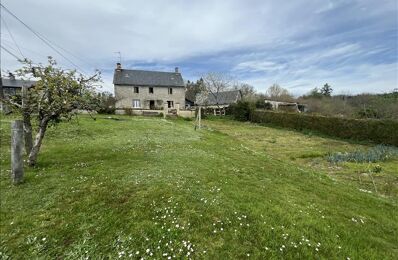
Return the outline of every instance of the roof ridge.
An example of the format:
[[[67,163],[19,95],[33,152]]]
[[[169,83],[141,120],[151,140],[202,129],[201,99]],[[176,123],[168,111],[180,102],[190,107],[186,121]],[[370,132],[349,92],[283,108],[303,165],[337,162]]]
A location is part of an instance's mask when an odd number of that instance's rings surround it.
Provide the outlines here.
[[[162,71],[148,70],[132,69],[121,69],[121,71],[134,71],[149,72],[163,73],[176,74],[182,74],[179,72],[174,72]],[[117,70],[116,68],[115,70]]]

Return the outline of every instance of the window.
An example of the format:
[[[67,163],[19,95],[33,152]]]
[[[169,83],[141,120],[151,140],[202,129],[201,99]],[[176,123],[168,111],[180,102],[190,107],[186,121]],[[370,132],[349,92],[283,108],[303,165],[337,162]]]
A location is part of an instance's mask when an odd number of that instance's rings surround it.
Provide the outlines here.
[[[174,102],[172,101],[167,101],[168,105],[168,108],[173,108],[174,106]]]
[[[153,87],[149,87],[149,93],[152,94],[154,93],[154,91]]]
[[[171,94],[169,95],[173,94],[173,89],[171,88],[168,89],[168,94]]]
[[[139,93],[139,87],[134,87],[134,93]]]
[[[134,99],[133,102],[133,108],[140,108],[141,107],[140,104],[140,100],[138,99]]]

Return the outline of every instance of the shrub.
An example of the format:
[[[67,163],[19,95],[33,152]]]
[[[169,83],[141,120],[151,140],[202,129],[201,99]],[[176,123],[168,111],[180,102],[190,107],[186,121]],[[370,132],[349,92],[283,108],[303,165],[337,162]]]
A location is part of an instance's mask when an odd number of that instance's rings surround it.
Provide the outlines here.
[[[133,114],[133,109],[131,108],[125,108],[123,109],[125,113],[125,115],[127,115],[132,116]]]
[[[335,117],[330,117],[292,113],[288,113],[268,111],[252,111],[251,121],[258,123],[269,123],[283,127],[292,128],[300,131],[306,129],[332,136],[357,140],[367,140],[382,144],[388,144],[398,146],[398,121],[390,120],[360,119],[351,119]]]
[[[246,101],[240,101],[230,106],[230,110],[232,115],[234,119],[241,121],[247,121],[251,119],[251,116],[254,111],[255,111],[255,107],[254,103]]]
[[[255,103],[255,107],[258,109],[271,110],[272,108],[272,104],[268,102],[264,102],[264,99],[258,99]]]
[[[102,107],[97,110],[98,113],[101,114],[115,114],[116,108],[111,106],[107,107]]]
[[[398,156],[398,148],[390,146],[378,145],[366,151],[359,150],[349,153],[338,153],[332,154],[327,156],[327,160],[332,163],[347,162],[358,162],[356,163],[373,162],[384,161],[388,159],[393,157]]]
[[[93,102],[95,103],[96,107],[96,111],[100,114],[114,114],[116,109],[115,107],[116,99],[109,93],[99,93],[95,98]]]

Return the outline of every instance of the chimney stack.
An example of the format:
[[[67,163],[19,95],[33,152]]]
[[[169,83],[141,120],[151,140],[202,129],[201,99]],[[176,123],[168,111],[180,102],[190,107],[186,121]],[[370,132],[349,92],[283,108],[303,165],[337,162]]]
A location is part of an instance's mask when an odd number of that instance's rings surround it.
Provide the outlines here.
[[[122,69],[121,63],[117,62],[119,63],[116,63],[116,70],[121,71]]]
[[[179,68],[177,67],[175,67],[175,73],[179,73]]]
[[[9,72],[9,77],[11,80],[15,80],[15,75],[13,73]]]

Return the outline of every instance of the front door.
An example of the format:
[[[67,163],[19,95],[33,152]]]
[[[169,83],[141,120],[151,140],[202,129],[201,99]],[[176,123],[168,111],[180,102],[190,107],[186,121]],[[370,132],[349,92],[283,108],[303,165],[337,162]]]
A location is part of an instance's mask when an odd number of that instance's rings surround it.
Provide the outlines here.
[[[155,101],[154,100],[150,100],[150,104],[149,105],[151,110],[154,110],[155,108]]]

